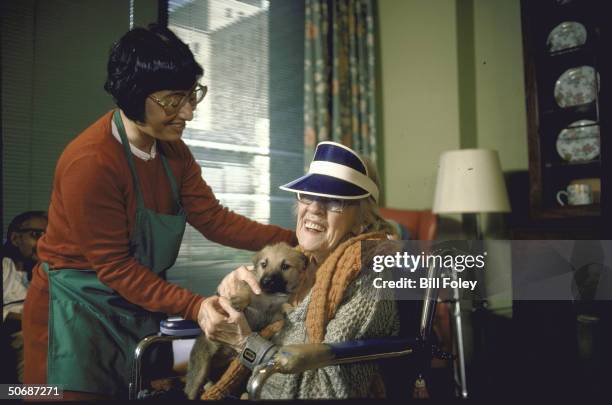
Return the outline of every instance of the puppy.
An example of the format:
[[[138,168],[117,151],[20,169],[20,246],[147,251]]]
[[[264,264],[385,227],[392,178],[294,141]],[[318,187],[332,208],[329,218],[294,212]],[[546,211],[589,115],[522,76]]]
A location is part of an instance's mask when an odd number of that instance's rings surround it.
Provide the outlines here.
[[[230,297],[230,302],[235,309],[243,312],[252,330],[256,332],[271,323],[283,318],[285,314],[290,308],[288,302],[292,293],[296,291],[300,284],[307,264],[307,257],[285,243],[279,243],[264,248],[253,257],[254,272],[262,290],[261,295],[255,295],[246,282],[242,282],[236,295]],[[202,333],[196,340],[191,352],[186,377],[185,393],[189,399],[196,399],[208,377],[212,366],[225,368],[235,355],[232,349],[210,340]]]

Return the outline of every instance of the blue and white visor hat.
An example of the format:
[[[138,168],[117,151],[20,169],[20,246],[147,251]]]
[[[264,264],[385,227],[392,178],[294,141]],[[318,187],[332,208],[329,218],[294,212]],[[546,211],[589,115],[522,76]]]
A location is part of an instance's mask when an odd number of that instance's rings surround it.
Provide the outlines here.
[[[279,187],[283,190],[298,193],[338,199],[361,199],[371,196],[378,202],[379,190],[375,183],[369,178],[366,165],[360,157],[351,149],[339,143],[325,141],[318,144],[307,174],[289,183]]]

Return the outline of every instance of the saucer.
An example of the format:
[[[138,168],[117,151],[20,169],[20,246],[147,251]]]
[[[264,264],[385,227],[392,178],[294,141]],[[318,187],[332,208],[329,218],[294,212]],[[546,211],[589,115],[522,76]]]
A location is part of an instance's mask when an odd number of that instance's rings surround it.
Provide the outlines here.
[[[599,125],[596,125],[596,122],[591,120],[580,120],[570,124],[568,128],[563,129],[559,134],[556,143],[556,150],[563,160],[574,163],[577,162],[587,162],[597,157],[600,152],[600,138]]]
[[[555,27],[550,33],[547,39],[548,52],[554,52],[563,50],[583,45],[586,43],[587,35],[586,27],[578,22],[569,21],[567,22],[563,22]]]
[[[596,78],[596,70],[592,67],[586,65],[566,70],[556,82],[554,90],[554,96],[557,103],[561,108],[569,107],[589,103],[595,100],[597,96],[598,82]]]

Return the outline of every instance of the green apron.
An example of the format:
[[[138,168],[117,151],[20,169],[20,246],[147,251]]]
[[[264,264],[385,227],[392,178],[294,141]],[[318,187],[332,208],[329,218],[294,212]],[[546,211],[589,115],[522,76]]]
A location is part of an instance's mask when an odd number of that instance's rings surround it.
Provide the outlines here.
[[[49,280],[49,327],[47,384],[59,384],[66,390],[105,394],[115,397],[127,396],[128,386],[132,372],[132,363],[135,347],[142,338],[159,331],[159,322],[166,314],[150,312],[127,301],[116,292],[99,281],[94,270],[58,269],[51,270],[44,264]],[[161,277],[165,277],[165,271],[175,263],[186,225],[186,216],[179,200],[178,188],[164,155],[159,153],[171,186],[177,214],[173,215],[160,214],[145,208],[137,174],[125,130],[118,111],[112,117],[119,131],[132,176],[137,199],[136,219],[130,240],[130,252],[142,264]]]

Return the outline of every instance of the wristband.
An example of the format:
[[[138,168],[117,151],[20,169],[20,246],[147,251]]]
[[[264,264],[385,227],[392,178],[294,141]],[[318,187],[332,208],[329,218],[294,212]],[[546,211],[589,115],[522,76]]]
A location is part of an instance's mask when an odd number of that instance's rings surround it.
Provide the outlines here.
[[[265,339],[256,333],[253,333],[247,338],[245,347],[240,354],[239,358],[241,363],[250,369],[253,370],[255,366],[268,362],[274,355],[278,351],[278,347],[266,339]]]

